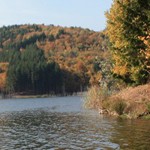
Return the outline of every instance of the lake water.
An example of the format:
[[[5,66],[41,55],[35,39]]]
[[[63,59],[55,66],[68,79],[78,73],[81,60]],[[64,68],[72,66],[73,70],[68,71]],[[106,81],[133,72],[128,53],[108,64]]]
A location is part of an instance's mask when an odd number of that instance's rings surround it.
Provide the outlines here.
[[[89,150],[121,150],[150,150],[150,121],[140,120],[123,120],[99,115],[97,112],[84,110],[82,107],[82,101],[80,97],[59,97],[57,98],[49,98],[27,99],[22,99],[0,100],[0,150],[41,150],[62,150],[67,149],[80,150],[84,149]]]

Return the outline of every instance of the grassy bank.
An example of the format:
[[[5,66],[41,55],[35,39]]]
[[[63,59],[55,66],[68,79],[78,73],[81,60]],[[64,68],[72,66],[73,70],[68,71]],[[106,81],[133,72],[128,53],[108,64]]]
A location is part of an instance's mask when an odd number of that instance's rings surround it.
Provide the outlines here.
[[[102,114],[107,114],[115,116],[119,116],[127,118],[144,118],[149,119],[150,117],[150,84],[145,84],[147,85],[143,85],[135,87],[130,87],[122,90],[114,94],[110,94],[110,92],[106,89],[101,89],[97,87],[92,87],[89,91],[85,97],[85,102],[84,104],[86,108],[95,109],[96,109]]]

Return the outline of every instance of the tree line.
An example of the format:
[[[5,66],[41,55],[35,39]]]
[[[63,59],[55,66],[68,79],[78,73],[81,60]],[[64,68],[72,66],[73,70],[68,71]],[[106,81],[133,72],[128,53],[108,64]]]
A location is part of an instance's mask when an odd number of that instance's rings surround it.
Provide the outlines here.
[[[4,60],[9,62],[9,65],[7,71],[7,76],[6,83],[5,92],[9,93],[30,94],[72,94],[76,92],[80,91],[80,86],[85,86],[78,75],[74,73],[69,72],[65,70],[60,69],[60,67],[56,62],[47,60],[44,54],[44,51],[40,49],[34,44],[26,47],[27,48],[22,51],[14,50],[9,51],[10,53],[6,59]],[[4,61],[3,57],[0,57],[0,61]]]

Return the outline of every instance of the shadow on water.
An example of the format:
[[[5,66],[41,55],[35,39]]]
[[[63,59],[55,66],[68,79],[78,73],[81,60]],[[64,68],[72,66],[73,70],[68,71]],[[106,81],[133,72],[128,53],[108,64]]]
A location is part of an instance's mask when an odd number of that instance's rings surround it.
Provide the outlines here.
[[[149,121],[136,120],[118,120],[107,117],[103,117],[95,112],[91,111],[86,111],[78,109],[78,111],[70,111],[71,103],[65,102],[63,109],[65,111],[60,111],[58,102],[55,103],[58,105],[51,104],[47,107],[32,109],[24,110],[22,111],[4,112],[0,114],[0,149],[4,150],[9,149],[13,150],[14,149],[20,150],[21,149],[37,149],[41,150],[52,149],[73,149],[77,150],[84,149],[111,150],[120,149],[130,150],[134,149],[145,150],[150,147],[149,140],[150,142],[150,132]],[[77,102],[77,106],[79,103],[79,99]],[[75,105],[75,102],[72,103]]]

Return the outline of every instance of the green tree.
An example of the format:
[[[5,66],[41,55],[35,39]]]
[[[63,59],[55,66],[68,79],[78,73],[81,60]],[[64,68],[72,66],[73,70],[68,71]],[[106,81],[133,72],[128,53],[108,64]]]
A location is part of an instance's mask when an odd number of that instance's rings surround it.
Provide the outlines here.
[[[38,88],[44,84],[38,81],[43,81],[41,76],[39,75],[43,74],[46,67],[46,60],[44,54],[44,52],[36,47],[35,45],[29,45],[22,53],[18,51],[14,51],[14,53],[11,58],[9,62],[10,63],[9,66],[7,74],[7,87],[9,91],[22,92],[26,92],[31,91],[35,93],[38,92],[40,92],[40,88]]]
[[[6,82],[7,86],[7,90],[9,93],[14,92],[18,85],[17,85],[18,69],[20,63],[21,57],[20,52],[18,51],[13,50],[11,53],[11,56],[9,62],[10,64],[8,68],[7,75],[7,84]]]
[[[47,81],[45,85],[47,86],[47,89],[49,93],[54,93],[56,94],[61,93],[62,79],[62,74],[61,70],[59,66],[56,62],[49,62],[51,63],[47,63],[46,70],[46,75]]]
[[[34,94],[38,94],[49,93],[51,92],[56,94],[61,92],[61,88],[62,80],[61,71],[59,66],[56,62],[47,63],[47,59],[45,58],[44,51],[40,49],[35,45],[30,45],[26,47],[26,48],[23,52],[17,51],[13,51],[12,56],[9,62],[9,66],[7,74],[7,90],[10,92],[20,92]]]
[[[143,1],[141,0],[114,0],[113,4],[109,12],[106,13],[107,21],[107,34],[109,37],[111,44],[111,48],[110,48],[113,54],[114,66],[114,67],[113,71],[116,76],[122,78],[125,82],[130,83],[141,84],[146,83],[150,75],[150,49],[149,45],[150,31],[150,1],[148,0]]]

